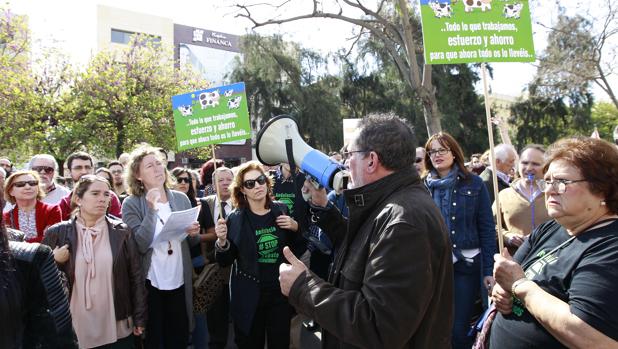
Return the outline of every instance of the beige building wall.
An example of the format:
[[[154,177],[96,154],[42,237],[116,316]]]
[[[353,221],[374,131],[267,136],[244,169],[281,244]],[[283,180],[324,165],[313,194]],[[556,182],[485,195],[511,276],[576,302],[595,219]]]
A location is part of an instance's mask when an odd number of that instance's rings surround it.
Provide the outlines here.
[[[169,18],[161,17],[110,7],[99,5],[97,7],[97,50],[100,51],[117,47],[123,47],[124,45],[111,42],[111,30],[113,29],[130,32],[146,34],[161,37],[161,43],[165,46],[172,47],[174,42],[174,29],[173,20]]]

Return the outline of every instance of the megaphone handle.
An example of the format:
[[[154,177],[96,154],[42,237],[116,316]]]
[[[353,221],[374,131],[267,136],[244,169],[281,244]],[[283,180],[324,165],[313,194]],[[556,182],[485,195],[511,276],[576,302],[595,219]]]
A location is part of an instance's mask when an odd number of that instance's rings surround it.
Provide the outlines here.
[[[294,160],[293,149],[293,143],[291,138],[286,138],[285,142],[286,148],[286,153],[288,161],[289,166],[290,166],[291,177],[293,180],[296,173],[296,164]]]

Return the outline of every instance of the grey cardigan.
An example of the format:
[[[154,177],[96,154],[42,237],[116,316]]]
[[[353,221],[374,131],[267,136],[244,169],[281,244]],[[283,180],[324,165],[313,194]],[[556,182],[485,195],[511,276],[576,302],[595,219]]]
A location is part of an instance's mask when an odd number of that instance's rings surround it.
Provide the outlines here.
[[[123,221],[127,224],[133,233],[139,251],[142,256],[142,267],[144,271],[144,277],[148,274],[152,256],[152,249],[150,246],[153,240],[157,219],[157,211],[148,207],[145,195],[137,196],[131,195],[124,199],[122,206]],[[181,245],[185,293],[185,301],[190,330],[192,331],[194,326],[193,319],[192,278],[193,267],[191,261],[189,245],[194,245],[199,243],[199,237],[192,238],[190,237],[182,241]],[[187,196],[181,192],[167,189],[166,193],[172,212],[176,211],[180,211],[192,208],[191,204]]]

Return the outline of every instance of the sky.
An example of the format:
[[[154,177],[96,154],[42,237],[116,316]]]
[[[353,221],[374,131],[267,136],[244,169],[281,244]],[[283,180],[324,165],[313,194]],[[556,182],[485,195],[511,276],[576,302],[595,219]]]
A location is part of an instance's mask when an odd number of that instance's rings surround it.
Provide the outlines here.
[[[234,0],[172,0],[56,0],[52,1],[32,0],[8,0],[9,6],[14,12],[28,14],[33,31],[50,34],[44,39],[50,45],[59,45],[68,52],[78,52],[82,55],[89,55],[83,48],[84,42],[95,37],[96,26],[88,22],[95,18],[97,4],[169,18],[175,23],[234,34],[241,35],[251,30],[251,22],[243,18],[235,18]],[[261,34],[282,33],[286,39],[295,41],[306,47],[325,53],[333,52],[341,48],[349,48],[353,40],[353,26],[334,20],[310,19],[281,25],[276,25],[258,28],[257,32]],[[492,93],[519,96],[527,83],[533,78],[535,70],[534,64],[524,63],[493,63],[493,79],[488,82]],[[552,1],[533,1],[530,5],[535,18],[543,20],[545,24],[550,24],[547,19],[555,17],[556,9]],[[541,26],[533,24],[535,48],[538,55],[546,45],[545,31]],[[310,6],[312,2],[308,0],[292,0],[293,6],[281,15],[287,16]],[[587,1],[569,0],[567,5],[573,13],[594,2]],[[251,9],[262,18],[276,12],[275,7],[263,6],[260,9]],[[599,88],[593,88],[596,99],[609,100]],[[618,85],[618,78],[615,74],[612,80],[614,86]],[[76,57],[78,61],[86,61],[88,57]],[[482,83],[477,86],[477,92],[482,93]],[[255,0],[262,3],[275,1]]]

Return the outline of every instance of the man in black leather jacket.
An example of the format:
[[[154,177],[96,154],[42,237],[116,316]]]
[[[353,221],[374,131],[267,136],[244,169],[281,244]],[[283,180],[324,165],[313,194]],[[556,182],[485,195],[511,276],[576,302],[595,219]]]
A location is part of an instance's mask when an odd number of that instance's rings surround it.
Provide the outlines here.
[[[280,282],[282,291],[297,310],[313,318],[323,329],[322,340],[323,348],[450,348],[453,311],[453,274],[451,249],[443,218],[421,181],[414,167],[416,141],[413,132],[404,121],[392,114],[364,118],[358,132],[351,142],[345,155],[349,160],[350,174],[353,188],[343,191],[349,210],[349,219],[345,219],[333,205],[327,201],[325,192],[309,185],[313,207],[319,225],[337,248],[337,254],[327,282],[316,276],[285,247],[284,254],[290,264],[280,265]]]

